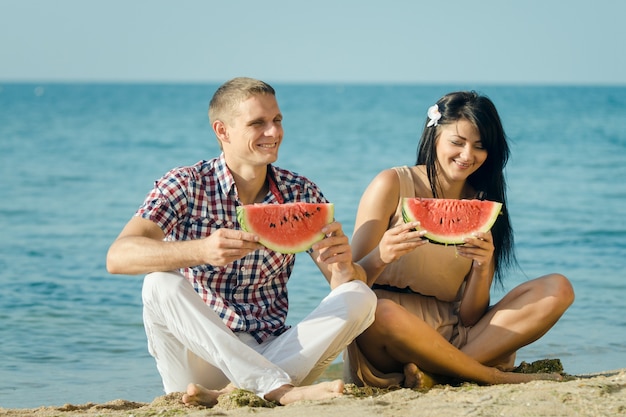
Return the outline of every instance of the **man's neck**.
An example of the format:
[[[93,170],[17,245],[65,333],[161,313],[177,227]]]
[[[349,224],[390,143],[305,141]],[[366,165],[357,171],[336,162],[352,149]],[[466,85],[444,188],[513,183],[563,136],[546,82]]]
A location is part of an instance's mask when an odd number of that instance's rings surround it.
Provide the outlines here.
[[[267,167],[261,169],[245,170],[243,173],[236,170],[231,170],[237,189],[238,197],[242,204],[261,203],[269,191],[269,186],[267,180]]]

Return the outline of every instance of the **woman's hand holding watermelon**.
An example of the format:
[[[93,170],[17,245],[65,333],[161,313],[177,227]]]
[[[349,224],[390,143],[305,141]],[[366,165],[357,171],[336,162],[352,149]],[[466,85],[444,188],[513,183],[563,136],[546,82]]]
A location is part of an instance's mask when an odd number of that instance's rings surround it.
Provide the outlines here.
[[[461,256],[473,259],[473,267],[485,267],[489,266],[493,258],[494,249],[493,238],[490,231],[485,233],[476,233],[473,237],[464,238],[465,242],[463,245],[457,246],[457,253]]]

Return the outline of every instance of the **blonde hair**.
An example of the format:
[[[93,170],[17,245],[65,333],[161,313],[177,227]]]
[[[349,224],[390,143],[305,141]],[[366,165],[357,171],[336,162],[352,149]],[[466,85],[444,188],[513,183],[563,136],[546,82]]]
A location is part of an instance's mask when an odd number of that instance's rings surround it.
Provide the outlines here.
[[[208,114],[211,125],[217,120],[226,121],[235,113],[239,104],[243,101],[254,95],[265,95],[270,94],[275,96],[275,90],[268,84],[262,81],[251,78],[243,77],[237,77],[226,82],[219,87],[214,94],[210,102]]]

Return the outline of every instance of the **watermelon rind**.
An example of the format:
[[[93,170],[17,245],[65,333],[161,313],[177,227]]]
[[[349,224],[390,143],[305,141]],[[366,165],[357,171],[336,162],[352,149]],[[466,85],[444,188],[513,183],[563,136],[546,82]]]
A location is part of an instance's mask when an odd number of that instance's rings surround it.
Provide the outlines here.
[[[334,220],[334,205],[330,203],[307,203],[297,202],[295,203],[271,204],[251,204],[237,207],[237,218],[242,230],[255,234],[259,237],[259,243],[271,250],[284,254],[294,254],[307,251],[317,242],[321,241],[326,236],[321,231],[323,226],[330,223]],[[258,219],[254,219],[255,214],[264,218],[267,223],[256,226]],[[293,218],[287,218],[284,213],[289,213]],[[275,227],[269,228],[270,223]],[[285,242],[286,238],[290,242]]]
[[[502,203],[493,201],[472,199],[466,200],[438,199],[428,198],[403,198],[402,207],[402,215],[405,223],[419,221],[421,225],[415,230],[426,230],[425,238],[433,242],[448,245],[456,245],[465,243],[465,239],[472,236],[476,233],[484,233],[489,231],[501,213]],[[474,217],[470,219],[468,213],[476,210],[480,207],[480,221]],[[441,208],[448,206],[457,210],[455,214],[446,212]],[[425,209],[422,213],[423,217],[416,213],[415,206]],[[455,231],[443,230],[453,223],[455,228],[460,229]],[[470,225],[465,223],[466,219],[470,223],[479,223]]]

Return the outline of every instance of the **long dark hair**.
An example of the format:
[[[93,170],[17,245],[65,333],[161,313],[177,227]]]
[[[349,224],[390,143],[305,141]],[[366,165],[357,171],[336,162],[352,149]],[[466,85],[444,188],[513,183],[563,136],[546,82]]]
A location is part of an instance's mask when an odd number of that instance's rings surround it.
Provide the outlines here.
[[[496,282],[501,285],[504,271],[509,268],[517,265],[514,249],[514,240],[512,227],[506,204],[506,183],[504,175],[504,170],[510,154],[506,136],[497,109],[490,99],[473,91],[460,91],[447,94],[438,100],[437,103],[441,117],[438,122],[438,126],[427,127],[428,119],[424,125],[424,129],[418,147],[416,165],[425,165],[433,196],[437,198],[438,194],[436,142],[440,134],[439,126],[453,123],[461,119],[467,120],[477,128],[483,148],[487,151],[487,158],[477,171],[470,175],[467,180],[481,198],[501,202],[503,206],[502,213],[491,229],[494,241],[495,277]]]

